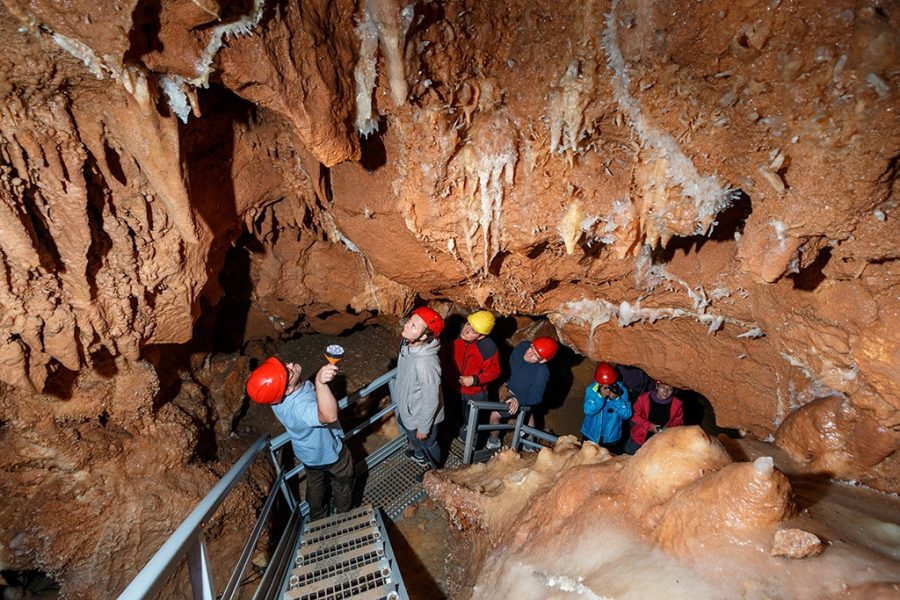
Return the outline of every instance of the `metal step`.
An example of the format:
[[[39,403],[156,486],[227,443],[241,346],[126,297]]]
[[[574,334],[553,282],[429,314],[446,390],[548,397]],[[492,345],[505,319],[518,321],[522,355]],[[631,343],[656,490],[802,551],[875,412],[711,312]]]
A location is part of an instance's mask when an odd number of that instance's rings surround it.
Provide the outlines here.
[[[368,472],[363,497],[364,501],[380,507],[391,520],[397,520],[405,508],[423,499],[426,494],[422,485],[417,479],[427,470],[404,455],[404,447],[400,448]],[[464,451],[464,444],[454,437],[444,467],[453,467],[461,464]]]
[[[326,526],[320,526],[314,531],[308,532],[304,529],[303,537],[301,541],[301,547],[318,544],[329,539],[348,535],[354,532],[370,529],[375,523],[374,513],[370,512],[366,514],[359,515],[351,519],[342,519],[332,525]]]
[[[314,581],[330,576],[335,572],[346,570],[353,566],[360,566],[381,561],[385,557],[384,549],[380,545],[375,547],[366,546],[301,566],[294,568],[291,572],[291,585],[301,586]]]
[[[374,521],[374,508],[370,505],[366,504],[345,513],[341,513],[315,521],[307,523],[304,529],[304,535],[308,535],[319,530],[331,527],[336,524],[352,520],[364,515],[369,515]]]
[[[386,561],[382,564],[371,564],[338,573],[332,576],[291,589],[284,596],[284,600],[300,600],[325,599],[332,600],[356,598],[363,593],[382,589],[384,597],[390,597],[391,593],[395,594],[392,598],[400,598],[395,584],[393,586],[392,570]]]
[[[359,509],[305,524],[296,554],[295,566],[290,573],[284,600],[337,600],[342,599],[367,600],[405,600],[407,596],[379,513],[370,505],[364,505]]]

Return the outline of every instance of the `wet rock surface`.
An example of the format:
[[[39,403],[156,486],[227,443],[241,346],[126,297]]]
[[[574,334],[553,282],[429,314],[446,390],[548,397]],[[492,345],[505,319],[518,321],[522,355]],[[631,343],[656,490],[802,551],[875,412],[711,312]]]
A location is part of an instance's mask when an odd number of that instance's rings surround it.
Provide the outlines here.
[[[187,509],[211,475],[207,447],[229,434],[241,412],[239,377],[220,364],[196,369],[216,353],[236,353],[254,339],[247,355],[264,354],[271,342],[313,332],[332,336],[367,323],[393,324],[417,302],[432,302],[443,311],[485,306],[502,315],[549,321],[563,342],[587,357],[640,366],[651,375],[709,397],[720,424],[761,440],[772,434],[801,470],[899,491],[900,365],[897,226],[898,9],[854,0],[807,4],[608,0],[592,3],[451,0],[403,5],[393,0],[292,2],[287,0],[130,2],[106,3],[1,0],[0,7],[0,404],[10,509],[34,532],[3,531],[0,541],[58,539],[57,519],[42,520],[28,490],[102,457],[104,477],[90,479],[110,504],[131,457],[191,473],[171,491]],[[11,562],[62,576],[86,565],[89,543],[75,552],[24,553]],[[76,498],[50,486],[57,511],[86,514]],[[133,540],[115,535],[96,555],[118,553]],[[81,537],[104,540],[100,526],[85,518]],[[86,582],[68,582],[66,594],[86,594]],[[675,488],[648,484],[640,489],[665,496]],[[163,357],[190,346],[180,363]],[[36,451],[33,437],[52,441]]]
[[[451,560],[466,562],[467,569],[449,573],[453,598],[504,596],[542,598],[564,590],[629,599],[664,593],[668,597],[740,597],[807,598],[841,597],[851,589],[889,590],[884,581],[896,581],[900,573],[891,552],[871,540],[848,541],[845,533],[864,526],[876,532],[875,520],[890,528],[890,515],[898,510],[896,499],[882,498],[888,520],[869,519],[844,508],[840,524],[824,513],[813,516],[810,507],[819,504],[818,510],[838,510],[842,503],[825,499],[828,482],[822,481],[817,504],[800,494],[793,504],[788,477],[776,468],[771,457],[761,457],[751,462],[731,462],[720,444],[693,427],[669,429],[654,437],[633,457],[607,457],[591,464],[577,464],[570,459],[585,451],[566,442],[540,452],[568,462],[544,486],[529,489],[509,485],[508,463],[516,457],[499,455],[488,464],[434,472],[424,482],[431,498],[447,512],[451,525]],[[694,459],[683,473],[670,473],[664,459],[672,449]],[[636,488],[629,485],[637,473],[655,471],[657,484]],[[525,478],[543,476],[535,464],[524,468]],[[505,477],[502,487],[490,487],[500,477]],[[785,562],[787,556],[806,560]],[[820,537],[831,541],[824,549]],[[522,507],[508,512],[506,506]],[[497,502],[505,496],[511,503]]]

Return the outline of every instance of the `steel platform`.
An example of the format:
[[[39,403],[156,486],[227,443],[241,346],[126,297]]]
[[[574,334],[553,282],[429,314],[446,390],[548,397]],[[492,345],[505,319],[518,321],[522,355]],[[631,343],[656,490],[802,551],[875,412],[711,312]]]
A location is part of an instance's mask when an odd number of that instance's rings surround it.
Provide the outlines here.
[[[400,446],[381,462],[362,476],[366,478],[363,496],[363,501],[379,507],[393,522],[399,518],[405,508],[421,500],[426,495],[420,480],[426,469],[404,455],[405,446]],[[465,444],[454,438],[444,467],[452,467],[461,464]]]

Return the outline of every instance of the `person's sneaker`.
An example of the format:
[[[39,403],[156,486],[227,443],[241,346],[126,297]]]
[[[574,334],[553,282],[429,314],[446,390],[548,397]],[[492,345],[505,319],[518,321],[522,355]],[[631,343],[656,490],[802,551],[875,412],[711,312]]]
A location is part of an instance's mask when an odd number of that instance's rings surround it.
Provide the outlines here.
[[[414,454],[410,457],[413,462],[420,466],[425,467],[429,466],[429,463],[426,457],[423,455],[412,453]]]
[[[501,442],[499,438],[489,437],[486,443],[485,448],[488,450],[498,450],[501,446]]]
[[[408,458],[412,459],[415,455],[415,451],[411,448],[406,448],[404,451],[404,455]]]

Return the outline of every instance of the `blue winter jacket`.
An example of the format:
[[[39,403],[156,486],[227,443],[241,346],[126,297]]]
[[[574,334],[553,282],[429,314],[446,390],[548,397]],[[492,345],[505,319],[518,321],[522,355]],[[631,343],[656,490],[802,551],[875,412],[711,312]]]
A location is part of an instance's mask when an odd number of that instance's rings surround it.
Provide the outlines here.
[[[619,440],[622,434],[622,422],[632,416],[632,408],[627,390],[620,381],[615,383],[621,394],[618,398],[605,399],[599,394],[599,384],[593,383],[586,388],[583,407],[585,416],[581,431],[585,437],[597,443],[613,443]]]

